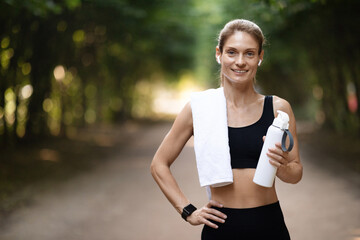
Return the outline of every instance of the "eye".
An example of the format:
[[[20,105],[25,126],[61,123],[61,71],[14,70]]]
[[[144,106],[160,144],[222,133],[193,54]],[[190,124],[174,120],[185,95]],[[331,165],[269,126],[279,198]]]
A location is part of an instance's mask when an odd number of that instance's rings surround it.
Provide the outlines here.
[[[231,56],[236,54],[236,52],[232,50],[228,50],[227,52],[229,56],[230,55]]]
[[[255,55],[255,53],[253,52],[247,52],[246,55],[250,57],[256,56]]]

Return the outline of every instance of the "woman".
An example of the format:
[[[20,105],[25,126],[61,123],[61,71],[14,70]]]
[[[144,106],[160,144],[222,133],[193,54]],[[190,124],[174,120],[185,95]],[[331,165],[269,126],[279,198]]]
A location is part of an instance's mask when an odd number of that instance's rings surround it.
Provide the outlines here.
[[[292,151],[283,153],[280,142],[268,152],[269,162],[277,168],[276,176],[281,180],[287,183],[298,183],[302,177],[302,166],[299,155],[295,118],[290,105],[287,101],[275,96],[264,96],[258,93],[254,88],[255,75],[264,55],[263,45],[265,40],[261,30],[255,23],[245,20],[239,19],[228,22],[220,33],[216,50],[216,59],[221,66],[221,83],[226,101],[228,133],[233,179],[233,183],[219,187],[210,187],[211,193],[211,200],[203,207],[197,210],[182,192],[170,171],[170,167],[181,151],[188,140],[193,134],[193,115],[191,104],[187,104],[177,117],[171,129],[157,151],[151,165],[151,173],[161,189],[170,202],[186,221],[193,225],[205,224],[202,233],[202,240],[217,239],[290,239],[288,231],[284,222],[282,213],[274,186],[270,188],[261,187],[252,181],[266,131],[271,124],[278,109],[285,112],[290,116],[289,129],[294,139],[294,146]],[[248,133],[252,133],[253,138],[248,138]],[[253,149],[250,153],[248,149]]]

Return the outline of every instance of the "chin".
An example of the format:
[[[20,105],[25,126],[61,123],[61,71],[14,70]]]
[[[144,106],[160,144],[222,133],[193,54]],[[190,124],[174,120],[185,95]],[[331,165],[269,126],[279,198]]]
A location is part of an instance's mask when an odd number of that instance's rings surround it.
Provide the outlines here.
[[[253,78],[242,77],[236,76],[232,77],[234,76],[229,76],[225,74],[224,74],[226,79],[231,83],[236,84],[242,84],[250,82],[252,83],[253,82]]]

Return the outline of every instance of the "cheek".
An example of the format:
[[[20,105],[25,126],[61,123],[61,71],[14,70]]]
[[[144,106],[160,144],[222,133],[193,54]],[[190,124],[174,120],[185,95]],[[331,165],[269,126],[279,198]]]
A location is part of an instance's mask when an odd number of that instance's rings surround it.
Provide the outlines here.
[[[260,58],[255,58],[253,59],[252,59],[251,63],[252,65],[257,67],[260,60]]]
[[[223,62],[221,66],[221,71],[225,73],[230,71],[230,68],[231,64],[227,64]]]
[[[258,66],[258,61],[250,61],[249,63],[249,67],[255,71],[257,70]]]
[[[221,66],[222,66],[222,69],[227,68],[229,68],[232,64],[234,62],[228,59],[223,59]]]

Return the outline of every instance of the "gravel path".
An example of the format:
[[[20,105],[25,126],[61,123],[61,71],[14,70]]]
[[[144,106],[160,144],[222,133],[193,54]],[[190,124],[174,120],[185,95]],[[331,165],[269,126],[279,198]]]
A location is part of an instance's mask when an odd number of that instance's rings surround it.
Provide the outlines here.
[[[128,143],[127,148],[121,148],[110,160],[90,171],[44,190],[38,191],[30,206],[18,210],[9,218],[7,224],[0,229],[0,240],[15,240],[19,239],[34,240],[142,240],[169,240],[200,239],[201,227],[194,227],[184,222],[162,194],[150,175],[149,166],[156,149],[170,127],[170,124],[157,124],[143,129],[137,133],[135,140]],[[359,179],[359,175],[340,169],[338,174],[328,169],[324,169],[311,158],[310,150],[312,146],[306,143],[301,146],[301,154],[304,167],[304,178],[298,185],[288,185],[277,181],[277,187],[280,200],[288,227],[293,240],[360,240],[360,192],[359,185],[355,184]],[[182,189],[195,205],[200,206],[206,203],[206,197],[205,190],[199,187],[192,145],[190,140],[174,165],[172,170]]]

